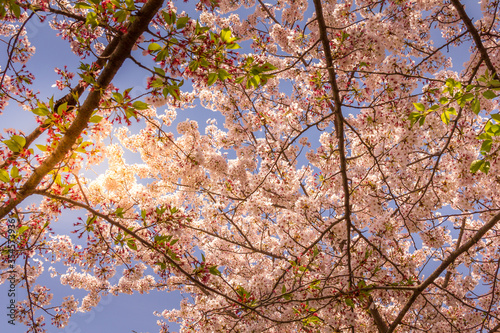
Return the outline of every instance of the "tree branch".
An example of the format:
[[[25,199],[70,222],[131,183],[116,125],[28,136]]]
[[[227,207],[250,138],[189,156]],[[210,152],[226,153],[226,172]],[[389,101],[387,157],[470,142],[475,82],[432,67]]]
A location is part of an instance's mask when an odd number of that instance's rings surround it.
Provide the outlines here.
[[[454,6],[458,13],[461,19],[465,25],[468,31],[471,35],[481,56],[489,70],[492,72],[494,78],[497,78],[497,72],[492,62],[486,49],[483,44],[480,36],[477,30],[474,25],[465,11],[463,6],[459,0],[451,0],[452,5]]]
[[[446,268],[454,262],[462,254],[467,251],[473,246],[490,230],[500,221],[500,213],[498,213],[487,223],[472,237],[463,245],[451,253],[431,275],[418,287],[400,312],[387,331],[387,333],[392,333],[401,322],[405,315],[409,310],[419,295],[431,284],[435,281]]]
[[[331,86],[334,102],[333,107],[330,102],[330,106],[335,115],[334,125],[337,139],[338,139],[338,145],[340,161],[340,170],[342,177],[342,184],[344,195],[344,205],[346,225],[347,256],[349,271],[349,281],[350,287],[353,285],[350,248],[350,241],[351,236],[350,231],[352,225],[351,218],[350,195],[347,172],[347,164],[344,137],[344,120],[341,107],[342,103],[339,90],[336,79],[336,73],[334,67],[332,53],[330,47],[330,42],[327,33],[327,29],[323,14],[321,2],[320,0],[314,0],[315,9],[318,22],[321,42],[322,41],[326,64],[329,75],[329,82]]]

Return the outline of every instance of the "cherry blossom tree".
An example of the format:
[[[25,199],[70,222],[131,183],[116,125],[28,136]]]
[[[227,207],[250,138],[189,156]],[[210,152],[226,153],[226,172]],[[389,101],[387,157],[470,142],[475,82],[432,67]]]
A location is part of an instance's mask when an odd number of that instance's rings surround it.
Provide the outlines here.
[[[492,332],[500,331],[500,188],[498,91],[500,83],[496,68],[500,68],[498,1],[482,0],[473,18],[471,3],[457,0],[356,0],[200,1],[191,15],[182,11],[184,4],[157,0],[54,0],[26,1],[4,0],[0,9],[0,34],[5,45],[1,71],[0,108],[16,106],[35,119],[39,127],[27,134],[15,129],[5,129],[0,150],[1,281],[25,289],[29,297],[16,303],[15,318],[31,332],[44,332],[46,322],[63,328],[75,312],[92,310],[106,294],[177,290],[188,295],[177,308],[157,313],[160,332],[168,332],[168,322],[180,322],[182,332]],[[65,95],[62,99],[36,93],[36,65],[29,60],[34,53],[24,26],[31,20],[47,22],[81,60],[80,68],[56,67],[60,79],[54,83]],[[87,291],[83,300],[67,294],[61,304],[52,304],[53,292],[36,281],[46,269],[62,284]],[[146,93],[138,95],[116,83],[115,75],[131,66],[139,67],[149,77]],[[203,130],[196,120],[182,119],[174,130],[172,126],[182,109],[195,107],[215,111],[219,120],[209,119]],[[69,209],[81,214],[70,235],[53,232],[58,217]],[[107,170],[95,178],[84,171],[104,165]],[[141,156],[140,164],[124,159],[127,150]]]

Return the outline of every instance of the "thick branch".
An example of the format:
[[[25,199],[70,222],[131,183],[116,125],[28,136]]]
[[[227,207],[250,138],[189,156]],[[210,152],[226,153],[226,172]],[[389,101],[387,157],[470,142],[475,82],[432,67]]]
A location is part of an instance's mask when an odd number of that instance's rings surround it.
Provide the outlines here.
[[[338,146],[340,158],[340,170],[342,177],[342,184],[344,195],[344,207],[347,233],[346,237],[347,243],[347,254],[349,270],[349,281],[352,286],[352,276],[350,246],[350,239],[351,219],[350,194],[347,173],[347,165],[344,141],[344,121],[342,113],[340,91],[337,84],[336,78],[336,74],[333,63],[333,59],[330,47],[330,42],[327,33],[327,29],[323,14],[321,2],[320,0],[314,0],[315,9],[319,27],[320,38],[322,42],[324,51],[326,64],[329,75],[329,82],[331,86],[333,95],[334,105],[331,105],[333,111],[335,115],[335,121],[334,121],[336,136],[338,140]]]
[[[388,327],[385,321],[380,314],[372,298],[370,296],[370,301],[369,305],[368,310],[374,320],[375,323],[378,329],[379,333],[383,333],[387,331]]]
[[[130,54],[132,48],[136,41],[147,28],[150,22],[163,3],[163,0],[149,0],[141,9],[137,15],[137,19],[131,24],[127,33],[122,36],[114,37],[118,39],[118,45],[109,58],[107,63],[99,77],[93,91],[89,93],[85,101],[78,110],[78,114],[73,122],[70,126],[54,151],[40,166],[36,168],[32,174],[16,195],[16,198],[9,201],[4,206],[0,208],[0,218],[6,216],[14,207],[20,203],[33,192],[45,175],[49,172],[64,158],[83,131],[88,126],[88,122],[93,112],[99,105],[102,94]]]
[[[462,254],[467,251],[473,246],[490,230],[500,221],[500,212],[487,223],[472,237],[463,245],[451,253],[431,275],[417,288],[397,317],[389,328],[387,333],[392,333],[401,322],[405,315],[409,310],[419,295],[440,276],[442,272],[446,270],[448,266],[452,264]]]
[[[494,66],[491,61],[488,53],[482,42],[481,38],[477,30],[474,25],[465,11],[463,6],[459,0],[451,0],[452,5],[454,6],[458,13],[461,19],[465,25],[468,31],[472,37],[481,56],[489,70],[493,75],[495,77],[497,77],[497,72]]]
[[[65,103],[69,106],[77,106],[77,98],[82,95],[86,88],[81,84],[76,85],[69,93],[62,97],[54,103],[54,110],[57,110],[59,106]],[[108,45],[104,50],[99,58],[95,63],[97,66],[102,67],[106,64],[106,60],[113,52],[116,48],[119,42],[119,38],[114,38]],[[40,125],[26,137],[26,141],[24,149],[28,149],[33,142],[51,125],[45,124]],[[0,165],[0,169],[2,169],[9,163],[15,160],[20,154],[20,152],[15,152],[7,159]]]

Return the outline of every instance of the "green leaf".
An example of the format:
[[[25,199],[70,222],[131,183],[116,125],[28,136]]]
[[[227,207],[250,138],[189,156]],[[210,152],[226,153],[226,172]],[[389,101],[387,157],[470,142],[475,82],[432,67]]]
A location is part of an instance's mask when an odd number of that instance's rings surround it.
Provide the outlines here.
[[[123,218],[124,216],[123,211],[124,213],[124,209],[121,207],[120,207],[116,209],[115,213],[118,217]]]
[[[201,66],[205,68],[210,66],[210,63],[205,59],[207,58],[201,58],[200,60]]]
[[[162,92],[165,98],[166,97],[170,94],[170,89],[167,89],[170,87],[165,87],[162,91]]]
[[[175,100],[179,99],[179,90],[176,86],[172,85],[171,86],[167,86],[166,88],[170,94],[174,97]]]
[[[155,79],[155,80],[151,82],[151,87],[156,88],[160,88],[164,86],[164,83],[162,79],[158,78]]]
[[[491,150],[492,144],[492,140],[486,140],[482,143],[480,151],[483,152],[489,152]]]
[[[493,137],[489,134],[487,133],[483,133],[477,137],[479,138],[477,139],[482,140],[491,140],[492,138]]]
[[[457,113],[454,107],[451,107],[447,108],[446,112],[447,112],[452,115],[457,115]]]
[[[164,69],[158,67],[154,67],[154,69],[155,73],[159,74],[161,76],[165,76],[166,74],[165,70],[162,70]]]
[[[414,123],[418,121],[418,119],[423,115],[419,112],[411,112],[409,116],[409,120],[411,121],[411,125],[415,124]]]
[[[189,17],[185,16],[186,17],[181,17],[177,20],[176,27],[178,29],[184,28],[189,20]]]
[[[119,10],[115,12],[114,12],[113,16],[115,17],[117,22],[121,23],[125,21],[128,15],[126,14],[128,13],[123,10]]]
[[[12,178],[17,178],[19,174],[19,169],[15,166],[13,166],[10,173]]]
[[[80,2],[75,4],[75,8],[84,9],[92,9],[92,6],[88,4],[83,2]]]
[[[492,125],[490,129],[493,133],[494,136],[499,136],[500,134],[500,125]]]
[[[158,53],[155,58],[156,61],[161,61],[165,60],[169,53],[168,48],[164,48],[159,52]],[[173,42],[171,41],[175,38],[173,38],[169,41]]]
[[[358,283],[358,288],[365,288],[366,286],[366,282],[364,280],[360,280]]]
[[[66,102],[58,106],[57,113],[60,115],[67,110],[67,107],[68,103]]]
[[[155,236],[155,241],[156,241],[160,244],[168,242],[172,239],[172,235],[169,235],[165,236]]]
[[[255,87],[257,88],[259,85],[261,80],[259,75],[256,75],[250,78],[250,80],[251,84]]]
[[[127,242],[127,246],[131,249],[135,251],[137,251],[137,247],[136,243],[134,239],[128,239]]]
[[[238,286],[236,290],[238,294],[242,297],[246,297],[249,296],[249,292],[244,289],[244,287],[240,286]]]
[[[20,6],[16,3],[12,1],[10,4],[11,5],[10,9],[16,18],[19,19],[21,14]]]
[[[193,72],[195,72],[198,68],[200,64],[200,62],[196,61],[192,61],[189,65],[189,69]]]
[[[239,44],[232,42],[225,47],[228,49],[239,49],[242,47]]]
[[[414,106],[416,110],[420,112],[424,112],[425,110],[425,108],[423,104],[421,103],[413,103]]]
[[[345,299],[345,301],[346,305],[351,306],[349,307],[354,308],[354,302],[350,299],[349,298]]]
[[[210,73],[208,79],[207,85],[210,86],[217,80],[218,74],[216,73]]]
[[[11,140],[7,140],[3,141],[11,151],[15,153],[20,152],[20,148],[15,141]]]
[[[487,133],[481,133],[481,135],[477,137],[480,140],[491,140],[492,136]]]
[[[480,171],[481,171],[486,174],[488,174],[490,167],[490,163],[489,161],[485,161],[481,166]]]
[[[22,226],[18,229],[17,234],[19,236],[26,232],[29,228],[29,226],[25,226],[27,225],[23,226]]]
[[[465,102],[469,102],[470,101],[474,98],[474,94],[470,93],[467,93],[460,97],[459,102],[459,103],[462,107],[464,103],[465,105]]]
[[[440,103],[443,104],[443,105],[448,103],[449,101],[447,97],[441,97],[439,100]]]
[[[140,110],[144,110],[149,108],[149,105],[147,103],[140,101],[135,101],[132,105],[135,109]]]
[[[492,99],[496,97],[497,96],[492,90],[488,90],[482,93],[483,97],[485,97],[487,99]]]
[[[176,253],[172,251],[169,249],[167,249],[167,255],[168,253],[170,257],[174,260],[179,261],[181,260]]]
[[[169,13],[162,11],[162,15],[164,19],[167,24],[167,25],[171,25],[176,19],[176,14],[172,12],[173,13]]]
[[[150,45],[149,43],[148,50],[154,52],[158,51],[162,49],[161,45],[160,45],[157,43],[151,43]]]
[[[218,76],[221,81],[222,81],[228,78],[231,78],[231,76],[227,71],[223,69],[219,69],[218,72]]]
[[[480,169],[484,162],[484,160],[476,160],[472,162],[470,169],[471,173],[475,173]]]
[[[97,115],[95,115],[91,117],[89,121],[90,122],[95,123],[99,123],[103,118],[104,117]]]
[[[452,87],[461,88],[461,86],[462,86],[460,82],[456,81],[452,78],[448,78],[446,81],[446,86],[450,87],[450,88]]]
[[[44,105],[39,106],[39,107],[32,110],[33,113],[40,116],[45,116],[49,114],[49,112],[48,108]]]
[[[0,169],[0,181],[7,183],[10,182],[10,178],[9,174],[6,170]]]
[[[413,112],[409,115],[409,119],[411,123],[411,127],[417,122],[423,118],[424,116],[418,112]],[[422,125],[421,123],[420,125]]]
[[[475,99],[474,101],[473,99],[472,106],[472,111],[477,115],[479,114],[480,110],[480,103],[479,99]]]
[[[491,80],[488,82],[488,86],[492,89],[496,91],[500,90],[500,81],[496,80]]]
[[[210,274],[214,275],[219,276],[221,275],[220,271],[216,268],[218,267],[214,265],[215,266],[211,266],[209,269]]]
[[[225,28],[221,30],[220,36],[222,40],[222,41],[227,42],[231,37],[231,30],[229,28]]]
[[[321,319],[314,315],[313,315],[302,320],[305,325],[313,325],[316,323],[321,323],[322,321]],[[310,308],[309,310],[310,312],[314,312],[317,310],[313,308]]]
[[[276,70],[278,68],[273,65],[267,62],[265,64],[261,66],[261,70],[264,72]]]
[[[96,27],[98,24],[97,18],[97,14],[94,12],[89,12],[86,17],[86,24],[88,24],[92,26],[92,27]]]
[[[485,126],[484,131],[484,132],[488,133],[492,135],[494,135],[494,131],[491,129],[492,125],[492,122],[490,121],[488,121]]]
[[[162,206],[158,207],[157,206],[156,211],[157,215],[160,216],[165,212],[167,208]]]
[[[89,225],[93,224],[96,221],[97,217],[96,215],[91,215],[93,216],[89,216],[87,219],[86,224]]]
[[[123,95],[118,92],[114,92],[112,93],[113,97],[117,103],[121,103],[123,100]]]
[[[258,75],[262,72],[262,69],[258,66],[253,66],[250,71],[249,73],[253,76]]]
[[[22,148],[24,147],[26,143],[26,139],[24,137],[16,135],[14,135],[11,139],[15,141],[17,145],[19,145],[20,148]]]
[[[447,125],[449,124],[450,116],[449,118],[449,113],[446,111],[441,114],[441,120]]]
[[[500,123],[500,114],[496,113],[498,114],[491,114],[491,118]]]

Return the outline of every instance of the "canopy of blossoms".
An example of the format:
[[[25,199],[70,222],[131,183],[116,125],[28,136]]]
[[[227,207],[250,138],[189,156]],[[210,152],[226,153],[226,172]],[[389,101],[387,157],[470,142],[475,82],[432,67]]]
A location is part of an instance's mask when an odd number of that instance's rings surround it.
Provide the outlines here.
[[[498,332],[500,328],[500,139],[500,117],[498,106],[500,56],[499,1],[481,0],[479,5],[459,0],[269,0],[205,0],[187,3],[156,0],[6,0],[0,9],[1,67],[0,109],[13,108],[38,124],[29,134],[4,123],[0,147],[0,281],[26,290],[27,298],[16,302],[14,316],[30,332],[42,332],[67,325],[74,313],[94,309],[104,295],[178,291],[188,296],[176,308],[157,313],[160,332],[168,332],[168,322],[179,322],[182,332]],[[26,24],[34,21],[49,25],[80,61],[80,67],[57,66],[59,97],[37,93],[36,63],[29,60],[36,52],[27,35]],[[62,303],[53,302],[54,292],[37,281],[45,270],[63,285],[87,291],[83,299],[66,294]],[[133,67],[148,75],[146,92],[137,95],[132,84],[124,88],[115,76]],[[59,217],[70,209],[79,214],[70,234],[55,232]],[[206,125],[181,117],[184,108],[211,109]],[[127,152],[141,157],[137,162],[125,159]],[[97,176],[86,171],[103,170]]]

